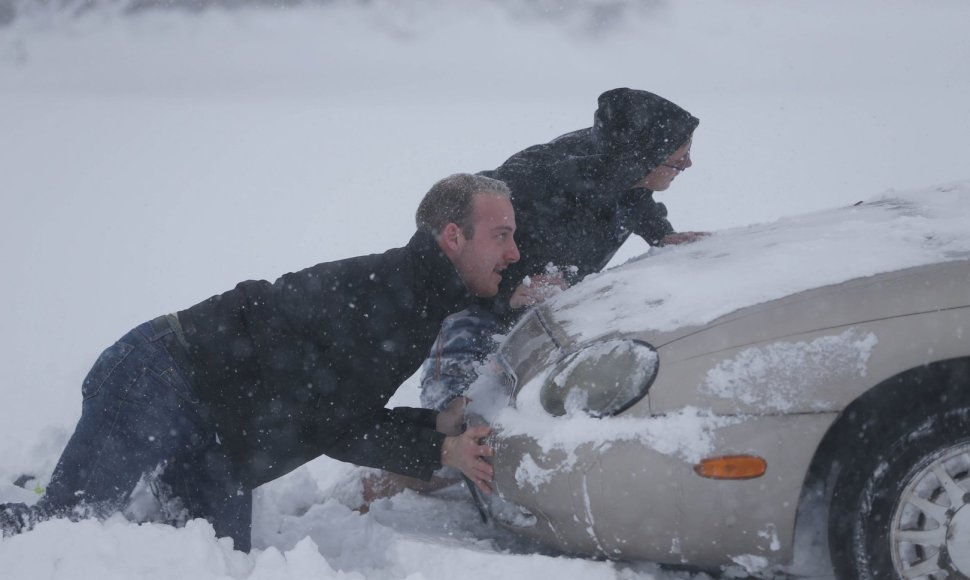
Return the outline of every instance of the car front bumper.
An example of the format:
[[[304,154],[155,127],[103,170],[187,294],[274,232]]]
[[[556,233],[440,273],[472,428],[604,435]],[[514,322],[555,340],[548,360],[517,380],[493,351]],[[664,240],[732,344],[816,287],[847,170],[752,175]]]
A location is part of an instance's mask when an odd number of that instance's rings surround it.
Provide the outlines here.
[[[805,475],[820,440],[837,415],[833,413],[808,414],[709,418],[705,427],[703,417],[689,418],[700,431],[671,432],[670,437],[708,437],[701,458],[696,445],[672,446],[657,439],[651,421],[670,421],[660,417],[634,419],[642,424],[645,437],[624,437],[614,441],[591,441],[576,447],[558,446],[544,434],[499,434],[493,436],[496,496],[529,513],[529,518],[505,518],[504,524],[570,553],[698,566],[787,564],[791,559],[795,520]],[[765,458],[768,468],[764,476],[746,480],[714,480],[699,476],[693,469],[699,459],[733,454],[750,454]]]

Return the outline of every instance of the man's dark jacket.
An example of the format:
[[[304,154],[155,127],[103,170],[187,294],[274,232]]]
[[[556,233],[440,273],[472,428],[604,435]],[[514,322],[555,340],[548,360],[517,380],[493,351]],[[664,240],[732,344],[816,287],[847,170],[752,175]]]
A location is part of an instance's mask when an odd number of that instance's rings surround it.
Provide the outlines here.
[[[525,276],[544,272],[548,262],[560,267],[576,267],[572,282],[603,268],[632,232],[654,245],[674,230],[666,218],[666,208],[652,199],[652,191],[631,188],[690,139],[699,121],[677,105],[649,92],[620,88],[605,92],[599,98],[593,126],[564,135],[548,143],[532,146],[514,155],[496,169],[481,174],[505,181],[512,191],[518,229],[514,235],[522,258],[503,273],[503,295],[507,297]]]
[[[320,455],[427,479],[439,466],[443,435],[435,431],[435,412],[419,409],[385,409],[385,404],[401,383],[415,372],[431,346],[444,318],[471,302],[458,273],[429,233],[417,232],[406,246],[378,254],[326,263],[280,277],[276,282],[248,281],[177,314],[185,333],[195,389],[208,408],[223,444],[240,470],[239,477],[253,487],[275,478]]]

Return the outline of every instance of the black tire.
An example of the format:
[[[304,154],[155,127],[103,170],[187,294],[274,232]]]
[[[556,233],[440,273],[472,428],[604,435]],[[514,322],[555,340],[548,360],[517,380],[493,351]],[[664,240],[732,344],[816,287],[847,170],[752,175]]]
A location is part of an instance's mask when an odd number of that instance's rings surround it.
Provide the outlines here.
[[[920,418],[893,422],[887,418],[867,424],[871,433],[860,457],[845,457],[833,497],[829,519],[830,550],[837,577],[841,580],[883,580],[895,578],[970,579],[970,422],[970,407],[962,406],[956,409],[927,413]],[[967,546],[960,551],[950,549],[963,542]],[[913,576],[919,569],[927,574]]]

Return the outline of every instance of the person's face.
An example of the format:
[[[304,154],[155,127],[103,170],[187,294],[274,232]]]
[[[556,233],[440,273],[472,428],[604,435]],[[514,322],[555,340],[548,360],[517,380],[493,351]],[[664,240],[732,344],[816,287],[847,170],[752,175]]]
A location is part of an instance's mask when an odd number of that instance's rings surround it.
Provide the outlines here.
[[[501,272],[510,264],[518,261],[520,256],[513,238],[516,227],[513,207],[509,199],[486,194],[479,194],[474,197],[472,218],[473,234],[471,238],[466,238],[463,232],[456,227],[456,248],[452,260],[462,279],[471,294],[480,297],[491,297],[496,295],[502,278]]]
[[[691,140],[690,139],[678,149],[660,165],[638,182],[633,187],[644,188],[654,191],[663,191],[667,189],[675,177],[681,172],[692,166],[690,155]]]

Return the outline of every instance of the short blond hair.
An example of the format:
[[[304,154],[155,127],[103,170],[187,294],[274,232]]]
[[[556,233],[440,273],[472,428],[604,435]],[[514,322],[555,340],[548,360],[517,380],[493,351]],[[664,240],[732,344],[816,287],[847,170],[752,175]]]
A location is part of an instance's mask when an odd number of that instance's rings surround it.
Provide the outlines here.
[[[444,178],[435,183],[421,201],[415,215],[416,226],[419,230],[428,232],[437,237],[449,222],[457,224],[469,240],[474,236],[472,219],[474,196],[478,194],[486,194],[511,199],[511,193],[507,185],[502,181],[475,174],[457,173]]]

